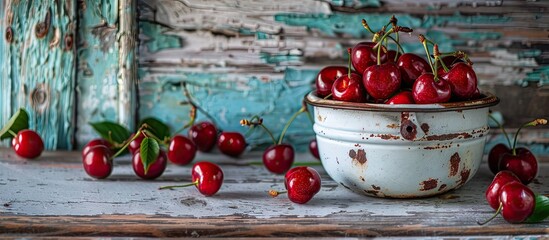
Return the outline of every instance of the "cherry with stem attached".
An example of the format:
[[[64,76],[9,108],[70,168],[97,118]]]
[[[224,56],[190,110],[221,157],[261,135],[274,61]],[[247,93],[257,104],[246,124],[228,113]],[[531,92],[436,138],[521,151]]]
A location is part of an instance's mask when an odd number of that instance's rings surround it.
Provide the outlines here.
[[[23,129],[17,133],[17,134],[10,130],[8,132],[13,136],[11,144],[12,148],[18,156],[29,159],[33,159],[40,156],[44,149],[44,144],[42,139],[39,134],[32,130],[28,129]]]
[[[333,100],[343,101],[350,102],[365,102],[367,98],[361,79],[362,77],[358,74],[351,71],[351,50],[349,47],[348,51],[349,55],[349,65],[347,74],[343,75],[336,79],[332,86],[332,90],[331,91]]]
[[[159,188],[159,190],[179,188],[184,187],[195,186],[201,194],[207,196],[211,196],[217,193],[221,187],[223,182],[224,175],[222,169],[217,165],[213,163],[209,162],[199,162],[194,164],[191,171],[192,179],[192,183],[182,185],[178,185],[164,186]]]
[[[285,187],[287,191],[281,192],[274,190],[269,190],[269,196],[275,197],[283,193],[287,193],[289,198],[292,202],[300,204],[304,204],[310,201],[313,197],[316,194],[320,191],[321,185],[321,180],[320,176],[316,170],[310,167],[305,166],[301,166],[290,169],[285,175]]]
[[[414,83],[412,89],[413,96],[415,103],[420,104],[445,103],[449,101],[451,97],[451,88],[447,81],[443,79],[439,79],[437,71],[435,71],[437,62],[436,61],[434,66],[427,46],[427,42],[432,42],[428,40],[424,36],[420,34],[419,38],[423,46],[426,53],[428,62],[431,68],[432,73],[425,73],[419,76]]]

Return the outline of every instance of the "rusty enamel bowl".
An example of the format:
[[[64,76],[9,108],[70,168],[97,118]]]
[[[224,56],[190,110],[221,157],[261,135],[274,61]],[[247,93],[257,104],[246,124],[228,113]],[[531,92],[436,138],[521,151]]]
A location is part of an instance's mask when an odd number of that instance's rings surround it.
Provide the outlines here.
[[[440,194],[461,187],[475,175],[481,162],[488,129],[488,108],[499,103],[499,98],[486,92],[481,99],[469,101],[440,104],[394,105],[344,102],[319,98],[313,91],[305,97],[305,101],[314,107],[314,129],[323,166],[332,179],[347,188],[362,194],[380,197],[403,198],[425,197]]]

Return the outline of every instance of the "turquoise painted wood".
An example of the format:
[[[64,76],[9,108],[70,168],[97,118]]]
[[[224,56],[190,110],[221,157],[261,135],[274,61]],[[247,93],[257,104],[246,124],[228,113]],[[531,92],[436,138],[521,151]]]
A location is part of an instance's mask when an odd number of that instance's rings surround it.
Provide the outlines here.
[[[46,147],[50,149],[63,148],[72,148],[75,126],[74,122],[75,52],[74,37],[76,33],[76,0],[56,1],[52,0],[42,1],[12,1],[8,0],[0,4],[0,13],[2,37],[0,41],[0,75],[1,79],[0,92],[0,123],[4,124],[19,107],[24,107],[29,111],[30,119],[30,128],[38,131],[43,138]]]

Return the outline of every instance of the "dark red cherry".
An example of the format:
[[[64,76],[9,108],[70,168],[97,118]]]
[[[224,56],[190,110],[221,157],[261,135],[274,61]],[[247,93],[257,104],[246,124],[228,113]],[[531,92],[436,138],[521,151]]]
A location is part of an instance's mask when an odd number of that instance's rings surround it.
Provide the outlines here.
[[[194,125],[189,129],[189,135],[190,139],[194,142],[197,147],[199,151],[205,152],[209,152],[215,146],[217,139],[217,128],[210,122],[201,122]]]
[[[501,187],[500,193],[500,199],[502,206],[501,212],[502,216],[507,222],[512,223],[520,223],[525,221],[528,217],[532,215],[535,205],[535,196],[532,190],[527,187],[519,182],[511,182]]]
[[[188,138],[184,136],[180,135],[175,135],[172,139],[169,146],[167,155],[169,160],[173,163],[179,165],[185,165],[190,163],[195,157],[197,149],[193,142]]]
[[[245,150],[247,145],[246,141],[244,137],[241,133],[237,132],[222,132],[219,137],[217,143],[218,148],[222,153],[231,157],[237,157],[241,155]]]
[[[479,99],[483,96],[482,95],[478,87],[477,87],[475,91],[472,95],[470,99],[470,100],[474,100]]]
[[[164,151],[160,150],[159,154],[155,161],[151,164],[146,174],[145,169],[139,151],[134,154],[132,159],[132,163],[133,169],[136,175],[143,179],[151,180],[157,178],[162,175],[162,174],[166,168],[167,164],[167,159],[166,155]]]
[[[527,184],[531,182],[536,176],[538,171],[538,165],[537,160],[533,154],[529,150],[525,148],[516,148],[516,156],[511,153],[507,153],[503,154],[499,163],[499,170],[508,170],[512,172],[520,179],[523,184]]]
[[[404,90],[400,92],[394,95],[394,96],[387,100],[386,104],[412,104],[416,103],[414,101],[412,92],[407,90]]]
[[[497,174],[499,171],[499,163],[504,153],[511,153],[511,150],[504,144],[500,143],[496,145],[490,150],[490,151],[488,155],[488,166],[492,173]]]
[[[396,64],[392,62],[388,62],[380,65],[373,65],[369,67],[364,71],[363,78],[363,84],[366,90],[369,95],[376,99],[386,99],[390,97],[400,88],[401,84],[401,78],[400,71]]]
[[[477,88],[477,78],[475,72],[471,66],[462,62],[458,62],[460,63],[453,64],[447,73],[440,75],[440,78],[445,80],[449,83],[451,87],[452,95],[458,99],[466,100],[472,97]]]
[[[372,49],[377,44],[373,42],[360,42],[353,47],[351,51],[351,62],[354,69],[360,74],[361,74],[370,66],[377,64],[377,57],[378,49]],[[380,54],[380,59],[381,63],[387,62],[387,51],[385,47],[381,46],[382,48]]]
[[[196,187],[199,191],[201,193],[206,196],[211,196],[218,192],[218,191],[222,185],[224,176],[223,172],[219,166],[213,163],[209,162],[199,162],[193,165],[192,172],[192,181],[196,183]]]
[[[415,103],[420,104],[444,103],[449,101],[451,97],[451,88],[449,84],[445,80],[441,79],[435,82],[433,73],[426,73],[417,78],[412,88],[412,92],[414,99]]]
[[[44,149],[44,144],[42,138],[34,130],[25,129],[18,132],[16,136],[12,140],[12,147],[16,154],[21,157],[31,159],[39,157]]]
[[[431,72],[431,68],[427,61],[423,58],[413,53],[406,53],[400,56],[396,64],[400,70],[402,82],[404,86],[412,87],[414,83],[417,78],[422,74]]]
[[[318,74],[315,82],[316,86],[317,96],[322,97],[327,96],[332,93],[332,86],[335,80],[340,77],[348,73],[348,68],[341,66],[329,66],[322,69]]]
[[[292,202],[300,204],[304,204],[311,200],[315,194],[319,192],[321,187],[321,180],[320,176],[316,170],[310,167],[302,166],[293,168],[286,173],[285,178],[285,186],[288,192],[288,197]]]
[[[446,57],[442,57],[442,60],[447,67],[449,67],[456,63],[463,62],[465,62],[459,58],[457,58],[454,56],[444,56]],[[439,69],[443,68],[443,67],[439,65],[440,67]]]
[[[92,147],[100,145],[106,146],[107,148],[111,149],[112,145],[112,144],[107,141],[108,140],[97,138],[99,139],[94,139],[88,142],[84,147],[82,151],[82,157],[84,157],[84,156]],[[111,154],[112,156],[112,152],[111,150]]]
[[[365,102],[367,97],[366,98],[366,93],[362,84],[362,77],[354,72],[349,75],[347,74],[342,76],[335,81],[332,87],[332,99],[341,101],[352,102]]]
[[[387,61],[396,62],[398,61],[398,57],[399,59],[401,55],[402,57],[402,54],[401,53],[394,50],[388,50],[387,53]],[[396,61],[395,59],[396,57]]]
[[[309,149],[310,153],[317,159],[320,159],[318,148],[317,140],[315,139],[314,139],[309,142]]]
[[[500,203],[500,193],[501,187],[511,182],[520,182],[520,180],[516,175],[511,172],[507,170],[505,170],[497,173],[494,178],[492,182],[487,189],[485,193],[485,196],[488,203],[494,210],[498,210]]]
[[[284,173],[290,169],[294,161],[295,154],[294,150],[292,146],[288,144],[278,144],[270,147],[266,149],[263,155],[262,159],[265,166],[269,171],[278,174]]]
[[[87,153],[83,155],[82,160],[83,158],[83,166],[86,173],[90,176],[97,179],[102,179],[106,178],[111,174],[113,167],[113,163],[111,158],[111,150],[104,145],[96,145],[88,149]]]
[[[144,137],[144,135],[143,134],[139,134],[136,139],[135,139],[131,142],[130,143],[128,147],[129,150],[132,155],[135,155],[135,153],[140,151],[141,142],[143,141]],[[131,140],[135,135],[135,133],[133,133],[130,137]]]

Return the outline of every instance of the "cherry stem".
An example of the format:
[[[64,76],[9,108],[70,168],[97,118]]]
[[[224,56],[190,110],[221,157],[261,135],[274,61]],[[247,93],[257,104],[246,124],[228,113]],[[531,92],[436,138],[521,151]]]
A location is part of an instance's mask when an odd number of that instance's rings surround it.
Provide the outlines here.
[[[438,44],[434,44],[433,47],[433,53],[435,60],[435,65],[439,63],[440,63],[443,68],[444,72],[448,72],[449,70],[445,63],[444,63],[440,57],[440,52],[438,46]],[[438,66],[436,66],[434,67],[438,70]],[[438,75],[438,71],[437,72]]]
[[[210,119],[215,126],[219,126],[216,122],[214,118],[206,111],[197,105],[194,101],[186,85],[188,84],[186,82],[182,82],[182,86],[184,91],[184,94],[188,100],[189,103],[200,112],[205,115],[208,119]],[[194,115],[196,119],[196,112]]]
[[[329,94],[322,99],[328,99],[332,97],[333,93],[331,93]]]
[[[196,118],[196,113],[197,109],[195,105],[191,104],[191,109],[189,115],[190,115],[190,119],[189,122],[173,133],[172,138],[178,134],[182,131],[194,125]]]
[[[285,134],[292,122],[296,119],[298,115],[306,111],[306,108],[304,107],[302,107],[298,110],[300,111],[295,112],[292,116],[288,121],[284,127],[278,141],[278,144],[281,144],[283,140]]]
[[[434,68],[432,60],[430,56],[430,53],[427,46],[427,42],[432,42],[426,38],[425,37],[425,36],[421,34],[420,33],[419,38],[422,44],[427,55],[427,58],[430,66],[432,70],[433,74],[436,74],[436,72]],[[434,81],[436,82],[439,80],[436,78],[434,78]]]
[[[365,19],[362,19],[362,24],[364,28],[370,32],[370,33],[375,34],[375,33],[370,27],[367,23]]]
[[[133,141],[138,138],[140,134],[144,134],[142,132],[142,130],[148,127],[148,125],[144,124],[138,129],[138,130],[134,136],[125,142],[123,146],[110,158],[113,159],[120,155],[130,144]]]
[[[272,197],[274,198],[275,197],[279,196],[281,194],[287,193],[287,191],[280,191],[272,190],[272,189],[268,191],[268,194]]]
[[[151,131],[147,130],[142,130],[145,132],[146,136],[151,138],[155,140],[159,143],[164,145],[164,146],[168,147],[170,145],[164,140],[162,140],[152,133]]]
[[[503,207],[503,205],[500,201],[500,204],[497,210],[494,215],[485,221],[483,222],[478,222],[477,220],[477,224],[482,226],[483,225],[484,225],[491,221],[497,217],[501,211]]]
[[[159,190],[171,189],[176,188],[180,188],[192,186],[198,185],[199,181],[197,180],[195,181],[194,182],[182,185],[175,185],[165,186],[159,187]]]
[[[277,144],[276,140],[274,136],[270,130],[265,126],[263,124],[263,119],[256,115],[254,115],[250,120],[244,119],[241,120],[240,123],[243,126],[248,126],[251,128],[255,127],[256,126],[261,126],[267,133],[268,134],[275,145]],[[256,120],[255,122],[253,121]]]
[[[14,138],[18,135],[10,129],[9,128],[8,133],[10,133],[10,136],[11,134]]]
[[[515,157],[516,155],[516,144],[518,136],[520,131],[523,127],[536,126],[542,124],[546,124],[548,120],[544,119],[536,119],[523,125],[519,127],[514,137],[513,145],[512,149],[512,153]]]
[[[510,139],[504,128],[502,124],[490,114],[489,115],[490,119],[491,119],[497,124],[498,128],[500,128],[506,139],[508,143],[508,145],[511,149],[512,145]]]

